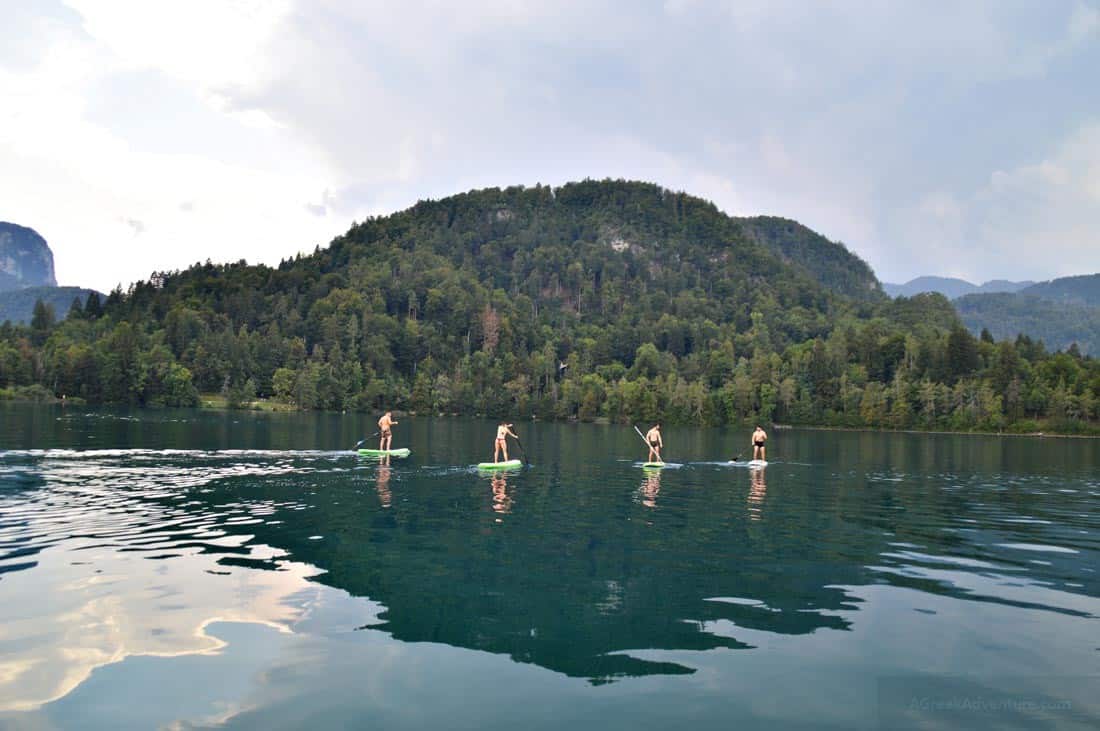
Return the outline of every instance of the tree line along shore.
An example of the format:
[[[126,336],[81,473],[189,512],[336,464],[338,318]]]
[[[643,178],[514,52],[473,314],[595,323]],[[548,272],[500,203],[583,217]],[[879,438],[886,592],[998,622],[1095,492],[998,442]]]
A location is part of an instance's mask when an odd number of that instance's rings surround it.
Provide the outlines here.
[[[146,406],[199,406],[202,394],[218,394],[225,406],[376,411],[383,406],[425,414],[452,413],[522,418],[633,421],[716,425],[758,422],[854,428],[1100,434],[1100,362],[1077,351],[1054,352],[1024,336],[998,341],[966,331],[949,301],[938,294],[892,299],[883,294],[868,267],[844,248],[784,219],[733,219],[700,199],[641,183],[587,181],[560,187],[491,189],[418,204],[407,211],[358,223],[329,246],[274,266],[204,263],[179,272],[160,273],[101,299],[94,292],[61,315],[40,303],[29,325],[0,324],[0,397]]]

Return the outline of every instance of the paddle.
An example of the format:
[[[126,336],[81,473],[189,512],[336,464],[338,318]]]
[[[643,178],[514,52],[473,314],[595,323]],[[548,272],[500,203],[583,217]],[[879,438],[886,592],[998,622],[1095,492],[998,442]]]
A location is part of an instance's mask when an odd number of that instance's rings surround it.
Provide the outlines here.
[[[515,435],[515,439],[523,457],[525,466],[529,468],[529,461],[526,454],[525,450],[519,437]]]
[[[367,439],[370,439],[380,434],[380,431],[376,431],[376,432],[369,436],[365,439],[358,441],[352,451],[355,451],[359,449],[359,447],[365,443]]]
[[[633,427],[636,432],[649,449],[651,446],[649,442],[644,435],[635,424]],[[654,450],[658,456],[658,459],[663,462],[663,457],[661,457],[659,448],[654,448]]]

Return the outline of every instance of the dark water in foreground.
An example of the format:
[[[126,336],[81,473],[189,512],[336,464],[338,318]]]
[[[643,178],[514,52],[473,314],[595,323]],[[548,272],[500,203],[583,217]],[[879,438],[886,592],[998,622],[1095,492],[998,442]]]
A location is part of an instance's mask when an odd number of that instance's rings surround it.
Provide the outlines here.
[[[373,426],[360,415],[254,415],[188,411],[116,412],[0,406],[0,727],[21,728],[643,728],[1095,728],[1100,713],[1100,440],[776,431],[764,472],[718,464],[748,443],[748,431],[667,430],[667,456],[684,466],[651,474],[634,465],[646,451],[629,427],[519,424],[533,468],[491,477],[466,467],[489,456],[494,425],[479,420],[410,420],[397,427],[395,443],[414,452],[387,468],[346,451]]]

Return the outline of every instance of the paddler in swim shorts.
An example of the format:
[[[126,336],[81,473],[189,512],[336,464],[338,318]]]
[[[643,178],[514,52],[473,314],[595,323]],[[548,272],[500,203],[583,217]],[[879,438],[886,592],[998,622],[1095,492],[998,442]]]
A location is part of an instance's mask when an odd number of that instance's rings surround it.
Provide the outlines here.
[[[758,425],[757,425],[751,439],[753,447],[753,460],[759,460],[766,461],[766,450],[765,445],[768,437],[765,431]]]
[[[494,446],[494,463],[497,463],[499,454],[503,452],[504,462],[509,461],[506,438],[508,436],[518,439],[517,435],[510,430],[513,424],[501,422],[497,428],[497,433]]]
[[[660,424],[655,424],[646,434],[645,439],[649,446],[649,454],[646,462],[664,462],[659,452],[663,447],[663,441],[660,432]]]
[[[399,423],[394,421],[390,411],[386,411],[378,421],[378,425],[380,433],[380,440],[379,451],[387,451],[391,448],[392,438],[392,426]]]

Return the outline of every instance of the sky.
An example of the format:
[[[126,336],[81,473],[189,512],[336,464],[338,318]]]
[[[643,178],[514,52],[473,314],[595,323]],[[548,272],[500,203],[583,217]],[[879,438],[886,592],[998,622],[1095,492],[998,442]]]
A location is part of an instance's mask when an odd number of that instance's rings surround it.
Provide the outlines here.
[[[730,215],[776,215],[796,219],[864,257],[883,281],[901,282],[922,274],[1035,280],[1100,271],[1100,0],[970,0],[966,2],[618,1],[354,2],[350,0],[187,0],[0,0],[0,219],[33,227],[51,243],[59,283],[105,290],[205,260],[273,263],[326,244],[356,221],[474,188],[610,177],[643,180],[710,199]]]

